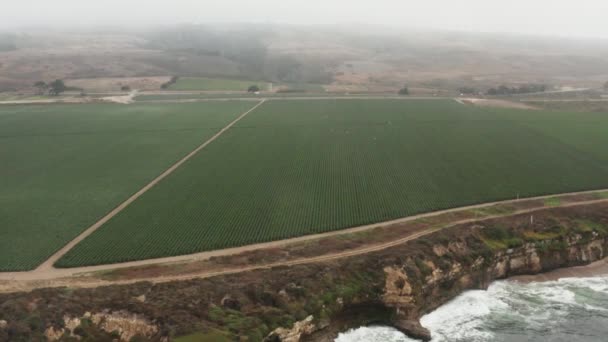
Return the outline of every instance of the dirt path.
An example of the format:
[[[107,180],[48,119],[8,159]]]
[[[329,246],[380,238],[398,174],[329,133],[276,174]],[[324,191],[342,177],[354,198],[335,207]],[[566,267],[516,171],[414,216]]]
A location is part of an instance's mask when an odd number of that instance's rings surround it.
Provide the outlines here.
[[[10,281],[9,285],[0,283],[0,292],[5,291],[25,288],[59,286],[75,286],[80,287],[95,286],[113,283],[127,283],[139,281],[150,281],[157,282],[196,278],[202,278],[279,266],[286,266],[326,261],[373,252],[399,245],[422,236],[456,225],[527,213],[553,208],[561,208],[608,202],[608,198],[567,203],[549,207],[544,205],[503,214],[461,220],[443,224],[442,226],[407,235],[402,238],[385,243],[370,245],[342,252],[314,257],[275,263],[253,265],[246,267],[237,267],[219,271],[203,271],[199,273],[166,277],[158,277],[146,279],[139,278],[125,281],[109,282],[89,277],[91,273],[131,267],[206,260],[212,257],[224,256],[288,245],[294,243],[345,234],[349,234],[445,214],[490,207],[495,205],[516,203],[558,197],[599,193],[608,190],[594,190],[556,195],[551,195],[522,199],[501,201],[457,208],[417,215],[389,221],[320,234],[306,236],[290,239],[194,254],[105,265],[81,267],[66,269],[57,269],[52,267],[54,261],[60,257],[59,252],[51,259],[47,260],[44,265],[33,271],[23,272],[10,272],[0,273],[0,281]],[[64,253],[79,241],[72,242],[61,250]],[[78,238],[87,237],[82,235]]]
[[[68,104],[75,104],[86,103],[90,102],[85,98],[71,97],[61,97],[63,98],[51,99],[36,99],[14,100],[0,101],[0,105],[18,105],[39,104],[59,104],[63,103]]]
[[[130,104],[134,102],[134,98],[137,96],[138,92],[139,91],[135,90],[133,91],[127,95],[110,96],[104,97],[101,98],[102,101],[111,102],[121,104]]]
[[[138,91],[136,89],[127,95],[122,94],[118,95],[108,96],[96,98],[97,97],[89,97],[69,96],[45,99],[32,99],[14,100],[0,101],[0,105],[17,105],[40,104],[83,104],[90,103],[107,102],[121,104],[130,104],[134,102],[134,98],[138,95]]]
[[[122,203],[67,244],[50,257],[32,272],[39,275],[42,278],[47,278],[51,274],[56,273],[53,267],[54,263],[58,260],[76,245],[90,235],[104,224],[123,210],[147,191],[153,187],[162,180],[172,173],[183,164],[216,139],[240,120],[263,104],[266,100],[262,99],[259,103],[243,113],[230,123],[187,155],[173,165]],[[24,273],[31,273],[29,272],[21,272]]]
[[[469,98],[455,98],[454,100],[459,103],[465,105],[469,104],[470,105],[481,107],[511,108],[514,109],[537,110],[538,108],[528,104],[524,103],[498,99],[491,99]]]
[[[608,199],[599,199],[565,204],[551,207],[545,206],[519,210],[508,214],[487,216],[482,218],[465,219],[452,222],[447,224],[408,235],[402,238],[385,243],[377,244],[346,251],[314,257],[301,258],[301,259],[240,267],[233,267],[218,271],[209,271],[201,270],[201,272],[181,275],[163,276],[130,279],[113,281],[96,278],[94,274],[73,272],[83,268],[66,270],[57,270],[56,277],[49,279],[22,279],[16,277],[7,282],[0,282],[0,292],[29,291],[36,288],[59,287],[67,286],[73,288],[97,287],[107,285],[113,285],[130,284],[143,281],[158,283],[173,281],[180,281],[192,279],[200,279],[277,267],[284,267],[323,262],[375,252],[394,247],[441,230],[459,225],[524,214],[531,214],[535,212],[552,208],[563,208],[588,205],[608,202]],[[7,280],[3,276],[0,280]],[[71,271],[74,273],[66,272],[62,271]]]
[[[424,96],[414,97],[391,95],[346,95],[344,96],[282,96],[270,97],[264,98],[268,101],[278,101],[301,100],[354,100],[359,99],[366,100],[402,100],[406,101],[427,100],[450,100],[450,97],[428,97]],[[208,98],[173,99],[138,100],[135,101],[139,103],[192,103],[201,102],[224,101],[256,101],[260,99],[253,97],[210,97]],[[143,95],[143,92],[138,95]]]

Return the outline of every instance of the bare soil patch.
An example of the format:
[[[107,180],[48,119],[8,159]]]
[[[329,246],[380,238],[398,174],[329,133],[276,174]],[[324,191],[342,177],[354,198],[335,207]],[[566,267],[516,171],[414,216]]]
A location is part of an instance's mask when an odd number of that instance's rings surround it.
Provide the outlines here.
[[[80,88],[87,92],[97,92],[120,91],[123,86],[127,86],[131,89],[144,90],[159,90],[162,84],[168,82],[171,76],[158,76],[156,77],[117,77],[95,78],[69,79],[65,81],[68,86]]]
[[[127,95],[115,96],[110,96],[101,98],[102,101],[113,102],[113,103],[124,104],[129,104],[133,102],[135,97],[137,96],[137,91],[132,91],[131,93]]]

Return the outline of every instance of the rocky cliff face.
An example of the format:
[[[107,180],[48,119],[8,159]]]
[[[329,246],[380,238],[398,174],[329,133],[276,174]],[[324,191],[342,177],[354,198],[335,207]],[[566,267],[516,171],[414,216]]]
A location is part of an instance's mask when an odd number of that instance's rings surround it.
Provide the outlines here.
[[[522,274],[535,274],[563,267],[583,265],[606,257],[605,251],[608,246],[607,239],[597,236],[591,241],[583,241],[582,235],[574,235],[566,238],[566,244],[563,250],[548,251],[545,247],[553,241],[544,241],[536,243],[527,243],[520,247],[497,251],[494,255],[484,257],[478,256],[471,265],[464,265],[457,261],[451,262],[444,270],[431,261],[425,262],[430,270],[430,274],[422,278],[411,278],[403,268],[393,267],[385,268],[386,277],[385,292],[382,298],[387,307],[394,308],[396,318],[392,325],[411,336],[429,340],[431,335],[417,323],[420,316],[440,306],[465,290],[474,289],[486,289],[492,281]]]
[[[376,311],[379,301],[391,314],[375,322],[391,325],[412,337],[430,341],[430,332],[419,324],[419,318],[469,289],[486,289],[492,281],[516,275],[535,274],[563,267],[584,265],[605,258],[608,245],[605,225],[573,220],[558,226],[534,227],[519,224],[506,230],[510,234],[497,237],[491,230],[497,222],[489,222],[482,225],[457,229],[460,234],[452,234],[448,239],[443,233],[435,234],[420,242],[426,247],[415,246],[416,254],[408,253],[383,267],[384,284],[380,298],[372,298],[368,305]],[[315,327],[308,326],[309,333],[301,333],[301,340],[331,341],[338,332],[374,319],[357,319],[348,324],[343,323],[344,318],[340,312],[333,317],[338,323]],[[282,332],[274,331],[275,340],[299,341],[282,336],[290,336],[289,329]],[[360,302],[356,304],[359,310],[365,310],[365,303]]]

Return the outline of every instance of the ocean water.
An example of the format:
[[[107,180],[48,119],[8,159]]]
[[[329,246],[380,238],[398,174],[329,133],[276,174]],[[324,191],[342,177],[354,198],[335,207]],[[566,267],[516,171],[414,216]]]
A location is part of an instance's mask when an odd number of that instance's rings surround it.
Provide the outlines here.
[[[568,278],[547,282],[520,283],[509,281],[498,281],[493,283],[487,291],[475,290],[466,292],[421,319],[422,325],[431,331],[433,342],[453,341],[464,342],[496,341],[501,342],[539,341],[554,342],[591,342],[608,341],[608,276],[591,278]],[[417,340],[408,338],[394,329],[385,327],[362,327],[342,334],[334,341],[339,342],[408,342]]]

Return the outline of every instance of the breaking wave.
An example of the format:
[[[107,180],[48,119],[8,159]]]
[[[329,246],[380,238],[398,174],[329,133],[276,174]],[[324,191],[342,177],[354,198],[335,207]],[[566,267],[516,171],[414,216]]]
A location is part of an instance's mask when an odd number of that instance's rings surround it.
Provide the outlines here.
[[[608,276],[589,278],[566,278],[555,281],[545,282],[521,283],[509,281],[496,281],[486,291],[476,290],[466,292],[421,319],[422,325],[431,331],[433,342],[461,342],[502,341],[506,342],[525,341],[581,341],[586,342],[605,341],[608,333]],[[383,327],[363,327],[341,334],[335,342],[407,342],[416,340],[408,338],[394,329]]]

